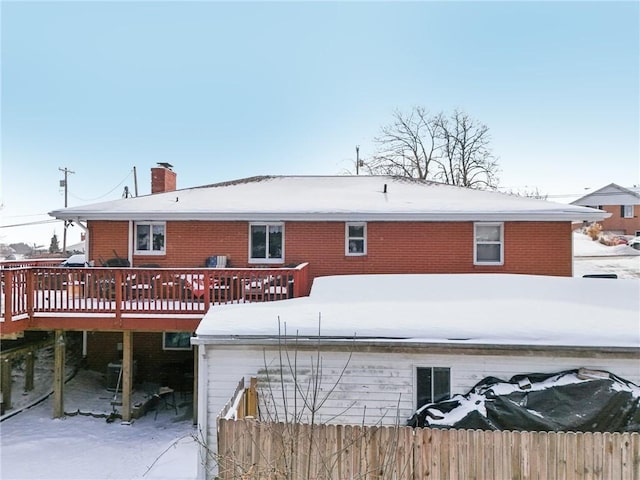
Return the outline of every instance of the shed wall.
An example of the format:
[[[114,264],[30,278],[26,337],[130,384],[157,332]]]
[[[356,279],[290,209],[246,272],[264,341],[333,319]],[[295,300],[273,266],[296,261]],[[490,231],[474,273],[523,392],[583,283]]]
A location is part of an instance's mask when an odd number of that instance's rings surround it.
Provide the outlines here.
[[[349,352],[323,351],[319,358],[313,350],[283,352],[282,364],[279,358],[279,351],[273,348],[247,347],[207,346],[206,360],[209,373],[206,386],[208,427],[209,444],[215,444],[215,419],[234,391],[239,379],[257,376],[259,380],[261,415],[269,415],[282,421],[286,415],[281,386],[283,385],[288,404],[287,413],[293,413],[294,405],[302,406],[302,395],[298,394],[296,404],[294,400],[295,384],[290,365],[297,365],[298,385],[306,392],[314,376],[311,371],[321,365],[322,378],[319,397],[321,401],[338,381],[342,369],[347,366],[343,376],[318,413],[316,423],[378,424],[403,424],[415,409],[414,377],[415,367],[447,367],[451,369],[451,394],[464,394],[486,376],[494,376],[507,380],[518,373],[548,373],[581,367],[609,371],[636,384],[640,383],[640,372],[637,359],[611,358],[587,358],[534,355],[524,349],[522,355],[479,355],[414,353],[354,352],[349,359]],[[280,364],[285,365],[280,376]],[[308,415],[301,420],[309,421]]]

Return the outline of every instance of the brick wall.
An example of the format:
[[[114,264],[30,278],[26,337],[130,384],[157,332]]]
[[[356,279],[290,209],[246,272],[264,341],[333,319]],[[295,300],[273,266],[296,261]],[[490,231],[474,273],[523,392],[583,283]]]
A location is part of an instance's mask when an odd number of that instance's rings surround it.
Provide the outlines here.
[[[186,387],[183,383],[183,374],[193,373],[193,350],[162,350],[163,333],[133,332],[133,356],[136,363],[136,374],[135,383],[148,382],[160,383],[164,385],[169,385],[175,388]],[[87,337],[87,354],[86,365],[88,369],[106,374],[109,363],[120,363],[121,353],[118,349],[118,344],[123,342],[122,333],[118,332],[88,332]]]
[[[621,214],[621,205],[608,205],[600,207],[600,208],[612,214],[611,217],[599,222],[602,226],[604,231],[619,232],[626,235],[636,235],[636,232],[640,231],[640,205],[634,205],[634,214],[633,218],[623,218]]]
[[[128,222],[124,221],[102,221],[98,222],[88,222],[89,238],[89,246],[88,259],[95,262],[95,266],[101,266],[102,262],[116,257],[127,258],[128,252]]]
[[[360,257],[344,256],[345,227],[343,222],[286,222],[285,227],[285,265],[309,262],[311,277],[342,274],[403,273],[509,273],[570,276],[572,272],[571,222],[505,222],[504,227],[504,266],[473,266],[473,222],[368,222],[367,227],[368,255]],[[227,255],[231,267],[248,267],[248,222],[187,222],[168,222],[166,230],[166,254],[133,256],[133,265],[154,263],[164,267],[203,267],[206,258],[213,255]],[[127,257],[128,222],[90,222],[90,259],[111,258],[116,254]]]

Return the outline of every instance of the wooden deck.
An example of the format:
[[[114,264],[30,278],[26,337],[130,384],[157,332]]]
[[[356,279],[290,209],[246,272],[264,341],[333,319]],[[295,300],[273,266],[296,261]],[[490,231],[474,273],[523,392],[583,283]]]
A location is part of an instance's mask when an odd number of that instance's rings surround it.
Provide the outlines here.
[[[211,306],[221,304],[272,301],[309,295],[310,286],[307,263],[291,268],[169,269],[151,268],[65,268],[39,265],[3,265],[0,274],[2,282],[0,332],[1,338],[14,338],[29,330],[161,331],[193,331]]]

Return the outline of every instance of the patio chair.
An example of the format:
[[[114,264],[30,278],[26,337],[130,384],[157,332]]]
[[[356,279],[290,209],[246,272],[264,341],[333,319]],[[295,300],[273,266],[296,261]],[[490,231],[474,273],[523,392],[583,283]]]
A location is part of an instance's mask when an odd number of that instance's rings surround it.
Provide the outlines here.
[[[188,274],[180,277],[184,283],[184,287],[189,298],[202,299],[205,297],[205,283],[204,274]],[[213,278],[209,285],[209,291],[213,294],[212,298],[217,299],[227,297],[224,294],[230,287],[228,283],[222,279]],[[226,256],[210,256],[205,261],[205,268],[217,268],[221,269],[227,267],[228,260]]]
[[[151,272],[142,272],[134,274],[128,275],[126,279],[127,285],[131,298],[141,299],[148,298],[154,298],[157,284],[161,280],[161,275]],[[145,264],[138,267],[142,268],[157,269],[162,267],[157,264]]]

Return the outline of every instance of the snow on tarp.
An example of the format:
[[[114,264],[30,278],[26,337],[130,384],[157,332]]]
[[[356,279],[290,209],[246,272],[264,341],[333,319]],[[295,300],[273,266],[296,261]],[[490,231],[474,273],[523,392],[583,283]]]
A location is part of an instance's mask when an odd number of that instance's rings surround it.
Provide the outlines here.
[[[486,430],[604,432],[640,432],[640,387],[609,372],[579,369],[550,374],[535,373],[515,376],[506,382],[494,377],[485,378],[464,395],[454,395],[451,399],[422,406],[406,423],[413,427],[481,429]]]

